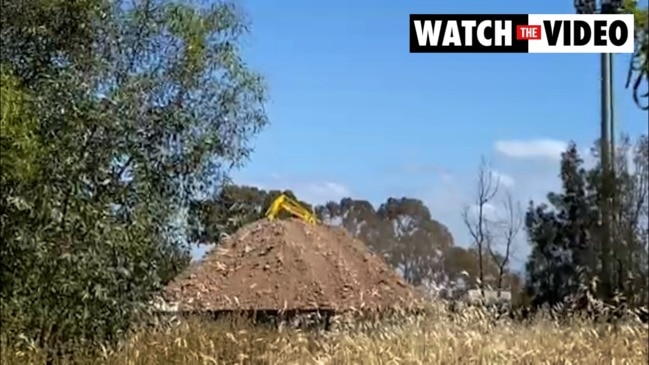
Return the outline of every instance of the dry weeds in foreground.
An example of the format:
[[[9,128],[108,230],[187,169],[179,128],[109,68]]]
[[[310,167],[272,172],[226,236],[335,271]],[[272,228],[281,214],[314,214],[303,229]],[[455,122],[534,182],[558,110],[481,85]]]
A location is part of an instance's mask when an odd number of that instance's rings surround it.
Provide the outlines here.
[[[538,318],[529,324],[489,320],[482,311],[466,311],[460,315],[450,315],[439,310],[434,314],[409,319],[401,324],[366,325],[361,328],[342,330],[327,333],[303,332],[296,330],[278,330],[228,322],[190,321],[172,329],[143,332],[118,352],[105,354],[99,358],[78,357],[66,363],[89,364],[280,364],[528,364],[647,364],[649,360],[648,350],[649,330],[646,324],[597,324],[577,319],[563,325],[549,319]],[[5,346],[2,352],[2,364],[35,364],[43,362],[37,353],[28,351],[9,351]]]

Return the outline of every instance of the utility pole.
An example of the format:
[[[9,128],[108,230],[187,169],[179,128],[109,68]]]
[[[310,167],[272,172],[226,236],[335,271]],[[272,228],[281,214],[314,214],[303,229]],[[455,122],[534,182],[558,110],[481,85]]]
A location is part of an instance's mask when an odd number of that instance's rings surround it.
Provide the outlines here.
[[[600,76],[601,98],[600,143],[600,155],[602,171],[601,211],[602,217],[602,237],[600,258],[602,266],[600,281],[604,298],[610,298],[612,294],[611,278],[611,256],[613,225],[613,204],[615,184],[614,177],[615,150],[614,145],[615,134],[614,130],[612,71],[612,53],[600,54],[600,61],[601,71]],[[613,14],[618,13],[622,6],[622,0],[600,0],[599,9],[596,0],[573,0],[577,14]]]
[[[613,127],[611,121],[611,90],[610,86],[611,76],[611,54],[601,54],[601,141],[602,185],[602,197],[601,202],[602,222],[603,234],[601,248],[601,256],[602,274],[601,282],[602,290],[605,297],[609,297],[611,289],[610,283],[611,279],[610,261],[612,225],[612,200],[613,196],[612,191],[611,177],[612,171],[612,131]]]

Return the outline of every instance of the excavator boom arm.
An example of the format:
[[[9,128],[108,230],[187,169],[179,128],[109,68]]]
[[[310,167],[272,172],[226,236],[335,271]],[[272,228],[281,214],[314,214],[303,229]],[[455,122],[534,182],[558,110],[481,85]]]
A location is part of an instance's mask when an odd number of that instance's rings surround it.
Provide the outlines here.
[[[266,213],[267,218],[271,219],[275,219],[279,213],[281,209],[283,209],[293,215],[309,223],[314,224],[318,223],[317,218],[308,210],[302,206],[297,202],[284,194],[282,194],[272,202]]]

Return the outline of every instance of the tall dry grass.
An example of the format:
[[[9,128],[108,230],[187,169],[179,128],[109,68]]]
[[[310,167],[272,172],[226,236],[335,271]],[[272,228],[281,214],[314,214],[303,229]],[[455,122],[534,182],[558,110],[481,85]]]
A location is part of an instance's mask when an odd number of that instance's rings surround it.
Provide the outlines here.
[[[273,329],[266,327],[257,327],[241,321],[224,321],[189,320],[172,328],[141,331],[120,348],[113,351],[104,350],[102,355],[88,356],[80,353],[62,362],[69,364],[322,364],[593,364],[648,364],[649,329],[646,324],[631,322],[613,324],[597,323],[576,317],[561,323],[546,317],[539,317],[525,323],[508,320],[495,320],[481,309],[469,309],[453,314],[437,306],[424,315],[413,317],[404,317],[401,321],[388,323],[368,323],[340,328],[333,331],[307,332],[294,329]],[[41,364],[45,359],[38,350],[22,344],[3,344],[1,364]]]

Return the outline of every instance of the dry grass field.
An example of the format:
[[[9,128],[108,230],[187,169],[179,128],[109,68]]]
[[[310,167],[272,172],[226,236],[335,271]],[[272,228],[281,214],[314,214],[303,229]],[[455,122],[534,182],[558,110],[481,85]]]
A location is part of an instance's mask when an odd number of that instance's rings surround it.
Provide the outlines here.
[[[252,326],[241,321],[223,320],[214,322],[191,320],[172,328],[144,331],[135,336],[121,348],[114,351],[104,351],[103,355],[91,357],[80,354],[62,363],[73,364],[266,364],[521,364],[648,364],[649,329],[646,324],[628,322],[615,324],[595,323],[576,318],[562,324],[547,318],[538,317],[528,323],[491,319],[485,312],[475,309],[466,310],[460,314],[450,314],[440,307],[425,315],[390,324],[368,323],[327,332],[307,332],[294,329],[275,329]],[[36,351],[24,345],[20,350],[14,345],[4,344],[1,364],[40,364],[45,359]]]

